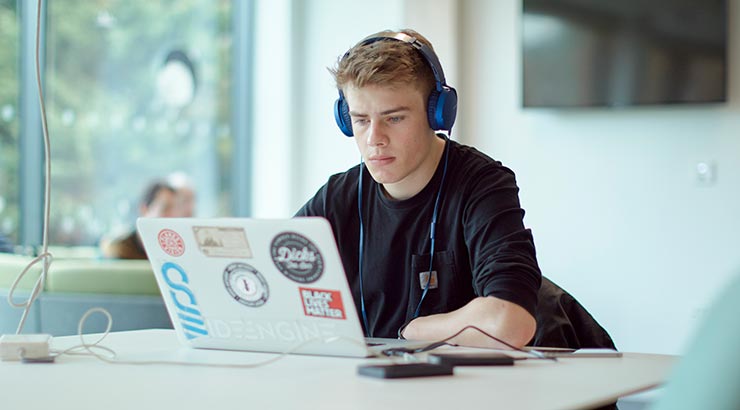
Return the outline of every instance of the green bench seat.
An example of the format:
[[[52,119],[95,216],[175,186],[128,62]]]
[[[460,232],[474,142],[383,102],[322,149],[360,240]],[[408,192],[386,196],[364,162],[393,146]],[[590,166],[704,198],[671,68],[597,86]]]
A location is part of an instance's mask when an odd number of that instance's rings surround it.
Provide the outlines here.
[[[149,263],[145,260],[114,260],[74,256],[63,258],[56,257],[51,263],[43,291],[33,308],[24,328],[24,333],[48,333],[54,336],[76,334],[78,323],[84,312],[93,307],[102,307],[108,310],[113,318],[113,331],[153,328],[170,328],[171,324]],[[17,276],[31,261],[31,257],[8,254],[0,254],[0,310],[0,333],[14,333],[23,309],[10,307],[6,300],[11,286]],[[14,294],[14,302],[21,303],[27,298],[41,271],[41,263],[32,268],[21,281]],[[92,315],[84,326],[84,333],[97,332],[105,330],[106,320],[102,315]]]

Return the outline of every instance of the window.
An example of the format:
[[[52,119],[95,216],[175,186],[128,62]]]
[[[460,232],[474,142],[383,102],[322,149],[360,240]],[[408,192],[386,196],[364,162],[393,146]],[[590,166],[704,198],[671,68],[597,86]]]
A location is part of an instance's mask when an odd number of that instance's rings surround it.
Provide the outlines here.
[[[133,225],[141,195],[149,182],[177,172],[188,176],[197,193],[196,214],[202,216],[244,216],[250,213],[249,123],[252,1],[194,0],[135,2],[80,2],[65,0],[42,0],[41,64],[52,153],[50,244],[55,245],[95,245],[102,235]],[[36,1],[0,0],[0,203],[0,236],[16,244],[35,246],[41,245],[43,213],[43,149],[35,73]]]
[[[19,108],[18,60],[19,42],[19,26],[16,0],[0,0],[0,67],[0,122],[0,251],[9,250],[9,244],[18,242],[19,208],[19,190],[18,175],[19,163],[18,146],[19,124],[18,116]]]
[[[231,125],[232,58],[232,2],[224,0],[86,2],[49,0],[47,4],[46,49],[46,102],[51,141],[52,169],[50,243],[57,245],[94,245],[103,234],[131,226],[137,214],[138,202],[147,184],[175,172],[183,173],[189,177],[197,193],[196,214],[207,216],[235,214],[232,208],[230,178],[235,143]],[[13,95],[0,94],[4,105]],[[8,30],[2,20],[2,36]]]

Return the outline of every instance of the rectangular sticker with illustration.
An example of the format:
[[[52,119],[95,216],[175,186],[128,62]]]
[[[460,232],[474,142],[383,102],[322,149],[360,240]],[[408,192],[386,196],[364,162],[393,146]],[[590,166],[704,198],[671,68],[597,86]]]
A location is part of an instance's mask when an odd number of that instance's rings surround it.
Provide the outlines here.
[[[205,255],[211,257],[242,258],[252,258],[253,254],[245,232],[243,228],[230,227],[197,226],[193,228],[193,232],[201,252]]]

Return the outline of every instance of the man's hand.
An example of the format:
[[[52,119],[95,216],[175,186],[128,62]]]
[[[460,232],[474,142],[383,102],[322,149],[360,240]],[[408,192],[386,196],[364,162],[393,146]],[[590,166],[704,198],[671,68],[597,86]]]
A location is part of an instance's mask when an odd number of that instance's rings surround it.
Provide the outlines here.
[[[410,322],[402,332],[402,336],[407,339],[426,340],[442,340],[458,332],[466,326],[475,326],[500,339],[517,347],[522,347],[531,340],[536,330],[536,323],[535,318],[519,305],[491,296],[486,297],[478,297],[459,309],[448,313],[419,317]],[[506,346],[473,329],[468,329],[448,342],[456,344],[475,347],[506,348]]]

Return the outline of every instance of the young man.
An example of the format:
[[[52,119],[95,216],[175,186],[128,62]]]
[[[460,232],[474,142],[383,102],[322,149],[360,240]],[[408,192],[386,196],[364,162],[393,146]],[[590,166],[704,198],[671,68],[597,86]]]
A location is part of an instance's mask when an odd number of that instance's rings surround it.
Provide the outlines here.
[[[301,216],[321,216],[330,220],[366,334],[370,336],[433,340],[444,339],[471,325],[516,346],[526,345],[535,333],[535,310],[541,279],[531,232],[524,228],[515,177],[512,171],[471,147],[464,146],[434,131],[451,131],[456,109],[456,91],[446,85],[441,67],[429,41],[411,29],[400,32],[382,32],[367,38],[349,50],[332,70],[340,96],[335,109],[338,124],[345,134],[353,135],[362,157],[362,163],[341,174],[334,175],[296,215]],[[450,342],[473,346],[502,347],[499,343],[477,330],[469,327]]]

